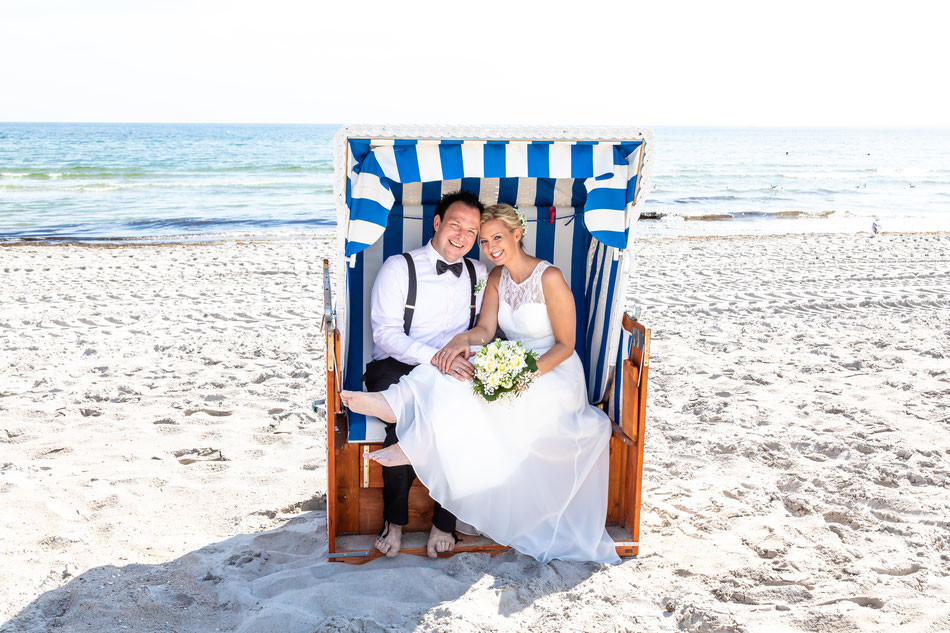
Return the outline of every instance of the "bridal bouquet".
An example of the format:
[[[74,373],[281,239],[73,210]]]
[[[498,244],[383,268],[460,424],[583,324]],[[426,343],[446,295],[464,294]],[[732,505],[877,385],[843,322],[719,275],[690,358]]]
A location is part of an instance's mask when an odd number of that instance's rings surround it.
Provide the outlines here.
[[[472,359],[475,370],[473,385],[474,392],[489,402],[513,399],[526,389],[536,376],[538,355],[524,347],[521,342],[503,341],[498,339],[482,347]]]

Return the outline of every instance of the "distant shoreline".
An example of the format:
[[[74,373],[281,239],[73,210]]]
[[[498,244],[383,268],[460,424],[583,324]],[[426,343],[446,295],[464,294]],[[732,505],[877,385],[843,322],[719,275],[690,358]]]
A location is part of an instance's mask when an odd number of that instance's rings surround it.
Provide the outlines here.
[[[163,247],[186,246],[204,246],[230,242],[246,244],[267,243],[278,241],[296,242],[301,241],[315,241],[320,242],[336,238],[335,230],[330,230],[318,234],[276,235],[257,235],[251,234],[227,236],[196,236],[192,239],[179,239],[175,236],[151,238],[0,238],[0,248],[29,247],[62,247],[73,246],[86,248]],[[672,235],[634,236],[633,242],[656,242],[696,240],[771,240],[786,239],[790,237],[827,238],[843,236],[845,232],[806,233],[786,232],[786,233],[715,235]],[[876,235],[868,231],[860,231],[852,233],[853,237],[876,238],[880,236],[903,237],[927,235],[940,236],[950,235],[950,231],[937,230],[935,231],[900,231],[886,232]]]

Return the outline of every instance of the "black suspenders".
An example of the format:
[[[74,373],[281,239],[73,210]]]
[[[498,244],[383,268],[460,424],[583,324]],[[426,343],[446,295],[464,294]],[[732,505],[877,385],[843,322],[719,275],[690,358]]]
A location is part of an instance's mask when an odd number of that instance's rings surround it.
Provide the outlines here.
[[[470,277],[470,320],[468,329],[472,329],[475,325],[476,313],[476,295],[475,291],[476,283],[476,275],[473,263],[470,259],[463,258]]]
[[[415,268],[413,260],[409,253],[402,253],[406,260],[408,268],[408,289],[404,317],[404,332],[408,337],[414,313],[417,290],[417,281]]]
[[[413,260],[409,253],[402,254],[406,260],[408,268],[408,288],[404,316],[404,332],[408,337],[410,330],[415,308],[417,293],[417,279],[416,272]],[[468,330],[474,328],[476,317],[476,294],[475,289],[477,282],[475,269],[471,260],[463,258],[470,280],[470,318]]]

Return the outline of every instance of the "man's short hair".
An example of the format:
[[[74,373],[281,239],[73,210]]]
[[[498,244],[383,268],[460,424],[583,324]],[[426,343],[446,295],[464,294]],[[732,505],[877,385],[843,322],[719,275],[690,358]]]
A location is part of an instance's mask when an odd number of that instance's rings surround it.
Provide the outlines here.
[[[443,195],[435,210],[435,215],[443,221],[446,210],[456,202],[461,202],[468,206],[477,209],[480,215],[486,209],[476,195],[466,191],[457,191]]]

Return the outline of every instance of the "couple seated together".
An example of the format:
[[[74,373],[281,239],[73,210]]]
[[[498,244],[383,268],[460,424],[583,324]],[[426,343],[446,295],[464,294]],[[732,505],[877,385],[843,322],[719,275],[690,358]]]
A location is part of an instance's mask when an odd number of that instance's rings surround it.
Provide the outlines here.
[[[455,548],[456,517],[488,537],[544,562],[554,559],[615,563],[620,561],[605,525],[608,485],[609,418],[588,403],[583,365],[575,350],[576,317],[573,296],[559,268],[524,252],[522,240],[528,226],[523,216],[508,204],[485,207],[471,193],[459,192],[444,195],[435,211],[433,239],[423,247],[386,259],[372,288],[373,361],[366,367],[367,392],[343,391],[341,397],[348,409],[376,417],[386,423],[385,448],[365,455],[383,466],[384,525],[375,547],[390,557],[398,553],[408,516],[409,488],[417,475],[435,501],[432,529],[426,546],[429,557]],[[489,402],[473,390],[473,349],[493,340],[499,327],[505,336],[537,354],[537,376],[520,395],[505,402]],[[481,262],[464,258],[476,241],[495,267],[489,274]]]

